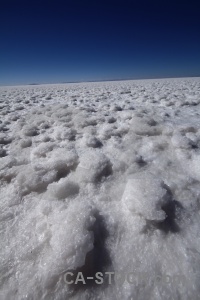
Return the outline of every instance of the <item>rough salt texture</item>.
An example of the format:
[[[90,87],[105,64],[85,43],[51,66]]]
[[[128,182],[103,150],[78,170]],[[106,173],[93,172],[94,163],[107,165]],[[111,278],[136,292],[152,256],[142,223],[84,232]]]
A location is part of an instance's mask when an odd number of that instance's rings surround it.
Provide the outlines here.
[[[200,110],[200,79],[196,78],[94,83],[9,87],[0,87],[0,238],[1,242],[0,263],[0,298],[5,300],[38,299],[50,300],[73,299],[131,299],[138,300],[199,299],[200,289]],[[100,285],[86,281],[86,285],[78,284],[67,285],[64,280],[64,273],[69,270],[75,273],[82,272],[84,276],[95,276],[96,272],[114,272],[119,275],[132,273],[132,283],[116,278],[110,285],[105,277],[104,284]]]

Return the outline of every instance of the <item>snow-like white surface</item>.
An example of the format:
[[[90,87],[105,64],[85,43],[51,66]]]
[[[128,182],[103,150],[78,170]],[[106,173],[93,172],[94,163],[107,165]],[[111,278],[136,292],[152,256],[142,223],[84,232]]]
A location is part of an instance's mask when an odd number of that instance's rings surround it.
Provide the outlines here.
[[[0,299],[43,299],[47,300],[74,299],[132,299],[136,300],[199,299],[200,291],[200,78],[195,78],[178,79],[91,83],[9,87],[0,88],[0,226],[1,241],[0,266],[1,285],[0,290]],[[114,272],[119,275],[132,273],[132,283],[115,279],[110,285],[106,279],[101,286],[90,282],[68,285],[64,279],[64,274],[69,270],[75,273],[82,272],[84,276],[94,276],[96,272]]]

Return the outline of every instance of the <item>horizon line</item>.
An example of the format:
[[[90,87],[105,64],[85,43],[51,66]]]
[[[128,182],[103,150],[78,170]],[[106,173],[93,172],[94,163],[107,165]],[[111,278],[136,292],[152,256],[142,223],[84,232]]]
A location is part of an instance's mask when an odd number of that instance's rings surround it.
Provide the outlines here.
[[[194,75],[190,76],[174,76],[158,77],[154,76],[150,77],[142,77],[134,78],[130,77],[126,78],[108,79],[86,80],[66,81],[49,83],[51,82],[36,83],[38,82],[28,83],[12,84],[8,84],[4,85],[0,84],[0,87],[19,86],[30,86],[47,85],[62,84],[81,83],[89,83],[108,82],[121,81],[142,80],[152,80],[169,79],[173,79],[192,78],[200,78],[200,75]]]

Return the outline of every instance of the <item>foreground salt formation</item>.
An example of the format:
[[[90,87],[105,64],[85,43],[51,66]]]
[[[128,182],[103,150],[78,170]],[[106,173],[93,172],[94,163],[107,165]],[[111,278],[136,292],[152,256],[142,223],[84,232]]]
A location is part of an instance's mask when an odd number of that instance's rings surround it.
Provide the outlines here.
[[[196,78],[180,79],[113,82],[0,88],[0,161],[1,199],[0,203],[1,245],[1,278],[0,299],[13,299],[148,299],[199,299],[200,289],[200,183],[200,79]],[[68,271],[73,272],[75,278],[80,271],[85,276],[94,277],[97,272],[101,272],[105,278],[101,285],[86,279],[86,284],[66,284],[65,275]],[[114,272],[111,284],[105,272]]]

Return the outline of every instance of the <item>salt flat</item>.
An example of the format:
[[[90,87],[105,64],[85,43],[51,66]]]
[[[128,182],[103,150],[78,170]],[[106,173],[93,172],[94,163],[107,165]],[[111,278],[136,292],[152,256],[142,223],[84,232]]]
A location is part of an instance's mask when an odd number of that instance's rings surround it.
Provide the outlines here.
[[[0,215],[1,253],[0,252],[1,299],[55,299],[125,299],[143,300],[174,299],[199,299],[200,291],[200,86],[200,78],[173,79],[48,85],[5,87],[0,88]],[[107,274],[103,278],[103,284],[98,284],[91,280],[70,284],[66,284],[65,275],[68,270],[74,274],[74,282],[79,271],[86,277],[95,277],[96,272],[114,272],[111,285]]]

